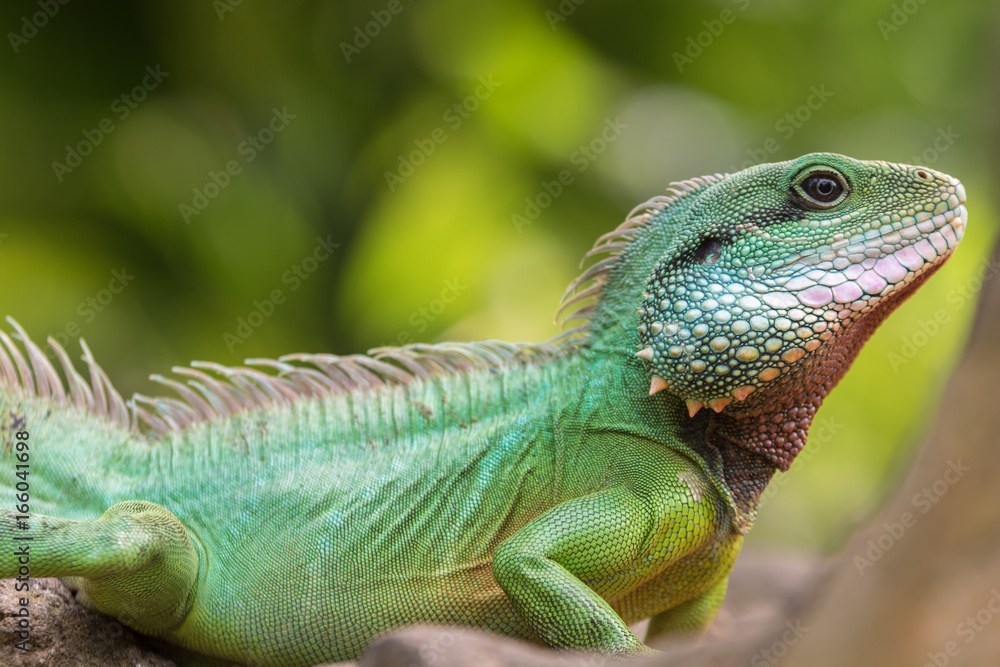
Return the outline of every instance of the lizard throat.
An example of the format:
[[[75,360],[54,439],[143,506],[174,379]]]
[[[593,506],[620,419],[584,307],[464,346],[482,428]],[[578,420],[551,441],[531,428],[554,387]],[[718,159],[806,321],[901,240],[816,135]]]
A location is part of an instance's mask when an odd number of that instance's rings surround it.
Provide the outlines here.
[[[805,444],[808,431],[816,412],[824,399],[846,372],[864,344],[885,318],[939,268],[943,262],[939,262],[899,290],[889,295],[875,308],[844,328],[813,353],[769,384],[750,401],[735,403],[722,413],[705,412],[708,431],[716,438],[759,454],[776,469],[786,471]]]

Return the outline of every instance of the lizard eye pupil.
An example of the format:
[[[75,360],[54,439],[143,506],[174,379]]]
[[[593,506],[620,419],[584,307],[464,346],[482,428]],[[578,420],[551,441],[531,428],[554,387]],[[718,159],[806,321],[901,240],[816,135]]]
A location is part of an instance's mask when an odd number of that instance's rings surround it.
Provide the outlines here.
[[[823,172],[813,172],[800,181],[794,188],[798,200],[808,208],[823,209],[830,208],[843,200],[847,192],[847,185],[842,177],[834,172],[821,171]]]
[[[803,190],[811,197],[824,203],[829,203],[836,199],[841,193],[843,189],[840,184],[832,179],[825,176],[813,176],[806,179],[802,184]]]
[[[815,191],[821,196],[825,198],[830,197],[834,192],[836,185],[832,180],[821,178],[812,182]]]

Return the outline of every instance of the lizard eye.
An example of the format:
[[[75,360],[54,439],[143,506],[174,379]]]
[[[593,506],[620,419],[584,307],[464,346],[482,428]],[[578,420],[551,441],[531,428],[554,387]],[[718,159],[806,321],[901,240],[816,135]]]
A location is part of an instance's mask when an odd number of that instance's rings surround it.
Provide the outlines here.
[[[801,204],[807,208],[818,210],[823,210],[831,208],[842,202],[849,192],[849,187],[844,177],[837,172],[826,169],[819,169],[806,171],[792,187],[793,197]]]
[[[691,260],[697,264],[710,265],[715,264],[721,256],[722,242],[720,239],[712,237],[706,237],[696,250]]]

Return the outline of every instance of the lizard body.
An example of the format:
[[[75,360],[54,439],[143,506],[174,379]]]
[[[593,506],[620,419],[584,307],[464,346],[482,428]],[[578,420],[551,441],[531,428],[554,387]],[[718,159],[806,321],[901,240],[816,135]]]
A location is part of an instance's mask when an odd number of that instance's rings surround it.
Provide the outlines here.
[[[812,415],[879,322],[949,257],[965,229],[964,190],[957,179],[923,168],[813,153],[793,161],[686,181],[640,207],[589,254],[603,256],[572,284],[563,303],[583,325],[546,344],[488,342],[379,348],[368,356],[294,355],[231,369],[208,363],[177,370],[187,382],[153,377],[177,390],[181,399],[137,397],[124,402],[84,346],[90,379],[84,379],[53,340],[62,376],[14,321],[20,345],[0,334],[0,405],[5,438],[0,460],[10,470],[27,454],[31,463],[29,519],[0,508],[0,536],[30,538],[30,575],[69,577],[81,600],[135,628],[203,653],[265,665],[304,665],[358,657],[375,635],[418,621],[470,625],[554,646],[597,650],[624,656],[649,652],[626,625],[651,616],[650,635],[696,632],[712,621],[762,490],[775,471],[786,470],[803,445]],[[16,560],[2,558],[0,577],[18,577]],[[0,483],[6,498],[17,493],[7,475]]]

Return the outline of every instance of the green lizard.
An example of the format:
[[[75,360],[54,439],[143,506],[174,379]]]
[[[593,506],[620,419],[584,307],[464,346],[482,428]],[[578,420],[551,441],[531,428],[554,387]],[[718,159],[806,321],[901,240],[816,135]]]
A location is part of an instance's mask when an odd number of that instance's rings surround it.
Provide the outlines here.
[[[203,362],[175,370],[186,382],[153,375],[181,398],[120,397],[81,340],[90,380],[80,376],[64,351],[49,338],[61,375],[14,320],[16,342],[0,331],[0,413],[3,427],[0,577],[67,577],[85,604],[123,620],[131,628],[207,654],[266,665],[303,665],[356,658],[378,633],[417,622],[471,625],[557,647],[590,649],[626,657],[650,651],[626,626],[651,616],[650,636],[697,632],[711,622],[724,596],[728,574],[756,515],[758,497],[775,471],[786,470],[802,447],[814,412],[878,324],[947,259],[963,235],[965,190],[956,179],[925,168],[813,153],[799,159],[685,181],[640,206],[586,256],[601,257],[571,284],[561,308],[580,324],[547,344],[453,343],[375,349],[367,356],[300,354],[229,368]],[[31,466],[17,489],[17,463]]]

